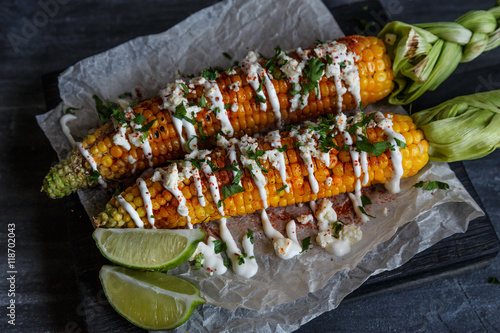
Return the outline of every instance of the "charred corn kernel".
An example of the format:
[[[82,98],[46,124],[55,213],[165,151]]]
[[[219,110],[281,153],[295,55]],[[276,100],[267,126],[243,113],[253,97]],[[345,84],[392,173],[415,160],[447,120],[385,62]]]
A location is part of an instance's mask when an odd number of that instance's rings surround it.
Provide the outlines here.
[[[94,147],[93,145],[91,149],[90,150],[91,154],[95,156],[99,155],[100,152],[98,147],[96,144]]]
[[[110,151],[111,155],[116,158],[120,158],[122,156],[123,152],[121,147],[116,145],[112,147]]]
[[[130,194],[132,193],[127,193],[126,195],[125,193],[124,199],[129,202],[132,202],[134,199],[134,195]]]
[[[105,152],[109,149],[108,148],[104,141],[100,141],[97,145],[97,149],[98,148],[100,152]]]
[[[134,201],[133,199],[134,204],[138,207],[142,207],[143,205],[143,201],[142,197],[138,196],[135,196]]]
[[[413,138],[414,138],[412,134],[409,132],[405,132],[401,134],[403,135],[405,139],[406,145],[411,145],[413,142]]]
[[[107,156],[105,156],[101,159],[101,163],[104,167],[109,168],[113,163],[113,159],[109,156],[105,155]],[[102,173],[101,171],[101,175],[102,177]]]

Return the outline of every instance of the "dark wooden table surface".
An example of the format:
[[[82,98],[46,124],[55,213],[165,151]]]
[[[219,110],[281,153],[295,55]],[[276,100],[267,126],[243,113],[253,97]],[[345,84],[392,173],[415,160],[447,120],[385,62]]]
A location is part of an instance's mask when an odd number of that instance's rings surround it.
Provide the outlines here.
[[[96,331],[99,327],[108,327],[117,331],[139,331],[118,316],[112,317],[108,326],[100,325],[109,306],[103,301],[96,272],[105,261],[94,246],[91,237],[92,228],[76,196],[54,201],[39,193],[41,180],[57,157],[35,121],[35,116],[46,111],[41,76],[63,69],[84,58],[103,51],[135,37],[165,31],[191,14],[215,2],[211,1],[145,1],[140,4],[131,0],[117,1],[95,1],[42,0],[38,1],[0,1],[0,165],[0,240],[3,256],[0,266],[1,331],[74,332]],[[381,332],[418,331],[491,332],[500,331],[500,286],[488,283],[489,277],[500,277],[500,258],[493,258],[495,233],[500,234],[500,178],[499,174],[500,154],[498,150],[485,158],[452,165],[476,193],[494,227],[485,219],[476,221],[467,233],[442,241],[398,271],[396,275],[404,279],[405,273],[416,269],[428,257],[448,251],[447,258],[435,257],[435,261],[450,264],[439,272],[413,272],[419,279],[401,281],[386,279],[383,287],[376,278],[334,310],[324,314],[301,327],[300,331],[358,331]],[[324,1],[335,14],[362,9],[371,34],[388,20],[400,20],[410,23],[452,20],[469,10],[490,8],[495,2],[418,0],[408,1],[388,0],[381,3],[349,1]],[[413,105],[415,109],[425,108],[456,96],[500,88],[500,50],[494,50],[467,64],[460,65],[456,72],[436,91],[428,94]],[[9,224],[15,224],[15,295],[9,295],[10,288],[7,243],[14,234],[9,234]],[[343,14],[336,17],[348,34],[353,32],[359,21]],[[15,326],[8,324],[9,301],[15,299]],[[490,248],[480,247],[486,240],[490,244]],[[351,2],[351,7],[337,8]]]

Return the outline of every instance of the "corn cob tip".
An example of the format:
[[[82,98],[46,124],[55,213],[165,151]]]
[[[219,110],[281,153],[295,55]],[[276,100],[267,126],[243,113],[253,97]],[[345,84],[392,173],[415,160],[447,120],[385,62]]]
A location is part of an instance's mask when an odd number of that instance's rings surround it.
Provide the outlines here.
[[[51,169],[44,179],[41,190],[54,199],[63,197],[83,188],[95,185],[98,181],[90,181],[91,172],[84,165],[85,160],[76,147],[73,151],[71,151],[66,159],[60,162]]]

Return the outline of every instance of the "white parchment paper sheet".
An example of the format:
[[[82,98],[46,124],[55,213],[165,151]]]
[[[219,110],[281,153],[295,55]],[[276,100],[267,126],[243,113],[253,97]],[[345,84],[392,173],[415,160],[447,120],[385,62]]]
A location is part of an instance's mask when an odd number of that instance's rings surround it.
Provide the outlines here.
[[[208,277],[203,271],[192,271],[187,263],[170,272],[183,277],[198,285],[210,304],[203,305],[181,329],[192,331],[289,331],[338,305],[342,299],[374,274],[400,266],[416,254],[449,235],[466,230],[469,221],[483,214],[446,164],[430,163],[418,175],[402,182],[402,192],[397,196],[388,195],[381,185],[367,190],[374,203],[368,212],[378,218],[362,226],[364,236],[362,241],[354,245],[352,253],[344,258],[334,258],[316,246],[297,258],[286,261],[278,259],[272,252],[271,244],[262,234],[258,214],[228,220],[230,229],[238,240],[250,227],[255,231],[257,259],[260,266],[258,274],[253,279],[243,279],[229,272],[222,276]],[[228,67],[232,63],[221,54],[227,52],[239,60],[250,50],[257,50],[268,56],[274,55],[274,47],[279,44],[283,49],[310,46],[316,39],[327,40],[344,36],[327,8],[319,1],[250,1],[232,0],[216,4],[193,15],[164,33],[137,38],[103,53],[83,60],[66,70],[60,77],[59,84],[62,102],[57,108],[36,118],[60,157],[64,158],[70,147],[60,128],[59,120],[68,106],[80,108],[77,112],[78,120],[69,125],[75,137],[83,137],[91,127],[99,125],[91,95],[96,94],[105,100],[116,100],[119,95],[127,91],[139,92],[144,97],[154,96],[168,82],[172,81],[177,70],[187,74],[198,73],[207,66]],[[89,217],[97,214],[110,196],[110,192],[96,188],[78,192]],[[293,207],[270,209],[278,229],[282,231],[290,218],[309,211],[308,207]],[[451,185],[450,191],[425,192],[411,187],[418,180],[438,179]],[[299,239],[315,234],[314,225],[298,229]],[[350,204],[344,194],[331,199],[337,208]],[[383,111],[403,112],[402,108],[379,104],[376,108]],[[340,216],[343,221],[351,222],[356,220],[351,210]],[[209,230],[217,230],[215,223],[203,226]],[[383,210],[386,206],[390,212],[384,217]]]

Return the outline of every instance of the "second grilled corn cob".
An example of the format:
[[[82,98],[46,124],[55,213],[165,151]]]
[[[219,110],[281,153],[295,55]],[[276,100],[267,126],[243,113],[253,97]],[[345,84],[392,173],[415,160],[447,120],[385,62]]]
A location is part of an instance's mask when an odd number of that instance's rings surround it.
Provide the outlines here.
[[[177,163],[157,170],[153,176],[143,180],[139,179],[138,184],[128,188],[118,196],[112,198],[106,206],[106,210],[94,219],[96,226],[111,227],[175,228],[216,219],[226,216],[244,215],[269,206],[285,206],[354,191],[359,195],[360,188],[379,183],[386,183],[389,190],[398,191],[399,179],[414,175],[427,163],[429,146],[422,133],[408,116],[377,114],[365,118],[359,117],[348,120],[342,115],[315,123],[309,123],[302,129],[292,129],[283,133],[271,132],[268,136],[255,139],[246,137],[239,141],[226,142],[220,139],[228,148],[218,148],[211,153],[201,151],[191,155],[194,159]]]
[[[239,138],[246,134],[251,135],[282,124],[291,124],[321,115],[348,110],[380,100],[389,94],[393,88],[391,62],[382,41],[373,37],[350,36],[305,50],[300,49],[287,53],[277,48],[275,57],[268,59],[258,59],[252,51],[239,67],[220,73],[212,69],[204,70],[202,77],[187,83],[180,81],[171,84],[162,92],[162,96],[148,100],[124,111],[110,109],[111,114],[103,115],[104,119],[112,118],[115,126],[108,123],[85,138],[79,150],[83,155],[87,154],[89,158],[61,173],[58,165],[46,176],[42,189],[55,199],[96,182],[88,181],[92,174],[100,176],[102,180],[115,180],[141,171],[150,166],[158,166],[169,160],[183,156],[189,148],[212,147],[214,134],[221,131]],[[82,167],[87,172],[74,174],[71,170]]]

